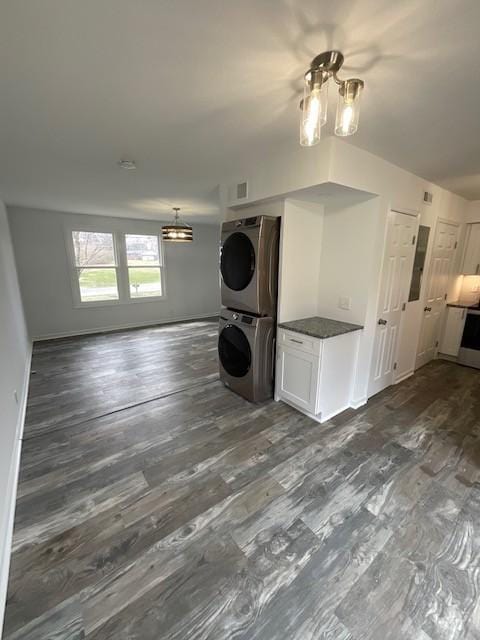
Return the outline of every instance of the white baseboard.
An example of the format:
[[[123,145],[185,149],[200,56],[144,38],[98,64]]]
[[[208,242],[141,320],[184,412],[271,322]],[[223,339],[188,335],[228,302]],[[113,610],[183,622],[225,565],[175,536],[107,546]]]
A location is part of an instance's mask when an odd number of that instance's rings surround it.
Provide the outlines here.
[[[331,419],[337,415],[338,415],[349,408],[350,408],[349,405],[346,405],[333,411],[327,414],[322,414],[320,420],[318,420],[322,423],[323,423]]]
[[[397,384],[405,380],[410,377],[414,374],[414,369],[411,369],[397,378],[395,379],[394,384]]]
[[[31,363],[32,345],[30,345],[25,371],[22,391],[20,408],[16,427],[15,446],[11,461],[7,491],[7,512],[4,517],[4,524],[1,528],[3,535],[0,546],[1,551],[0,562],[0,639],[2,634],[4,616],[7,593],[10,562],[10,557],[12,544],[17,488],[19,474],[23,432],[24,428],[29,386]]]
[[[155,322],[149,321],[106,326],[82,330],[78,330],[48,334],[33,337],[33,342],[38,342],[48,340],[101,333],[106,333],[115,331],[154,326],[166,324],[173,324],[179,322],[194,321],[214,317],[219,315],[219,308],[213,312],[205,314],[164,319],[160,319]]]
[[[355,409],[357,409],[366,404],[368,399],[366,396],[365,396],[358,399],[352,399],[350,403],[350,408]]]
[[[274,400],[283,402],[303,414],[315,421],[321,424],[326,422],[349,408],[350,408],[350,405],[346,405],[335,410],[327,414],[313,414],[298,406],[293,402],[283,397],[275,395]]]

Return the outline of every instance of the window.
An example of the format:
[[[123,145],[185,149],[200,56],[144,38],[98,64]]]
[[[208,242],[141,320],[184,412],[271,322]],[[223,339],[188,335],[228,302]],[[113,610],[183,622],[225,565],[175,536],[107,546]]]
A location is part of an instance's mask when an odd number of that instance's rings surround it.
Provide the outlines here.
[[[414,262],[412,274],[408,301],[416,301],[420,299],[421,286],[429,238],[430,228],[426,226],[421,225],[419,226],[418,237],[415,252]]]
[[[138,234],[127,234],[116,232],[73,230],[68,233],[69,252],[71,256],[73,285],[75,302],[81,306],[136,302],[164,298],[162,245],[158,235]]]
[[[127,234],[125,237],[126,253],[128,269],[129,293],[131,298],[157,297],[162,296],[161,262],[159,237],[150,235],[135,235]]]
[[[114,244],[113,234],[81,231],[73,231],[72,235],[75,259],[75,264],[79,286],[81,302],[94,302],[119,299],[117,279],[117,267]]]

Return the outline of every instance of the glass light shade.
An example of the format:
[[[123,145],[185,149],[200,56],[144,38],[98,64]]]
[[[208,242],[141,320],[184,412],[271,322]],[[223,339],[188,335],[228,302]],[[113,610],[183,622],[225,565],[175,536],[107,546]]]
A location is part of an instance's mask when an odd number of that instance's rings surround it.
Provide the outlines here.
[[[335,128],[335,134],[339,136],[348,136],[353,134],[358,130],[358,126],[360,107],[360,101],[363,88],[363,81],[356,79],[351,79],[343,82],[342,86],[340,87],[337,108]]]
[[[323,76],[321,71],[314,71],[310,70],[305,76],[304,95],[301,105],[300,142],[301,146],[312,146],[316,144],[320,141],[321,131],[321,127],[326,123],[328,102],[328,86],[327,81],[323,82]]]

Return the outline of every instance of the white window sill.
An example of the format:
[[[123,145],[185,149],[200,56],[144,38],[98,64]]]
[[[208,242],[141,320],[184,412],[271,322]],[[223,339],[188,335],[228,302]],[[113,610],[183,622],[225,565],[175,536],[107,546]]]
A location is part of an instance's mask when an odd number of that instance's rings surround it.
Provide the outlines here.
[[[166,301],[167,297],[166,295],[162,296],[150,297],[146,297],[124,300],[106,300],[102,301],[82,302],[72,305],[77,309],[93,307],[101,307],[114,306],[134,304],[156,302],[161,302]]]

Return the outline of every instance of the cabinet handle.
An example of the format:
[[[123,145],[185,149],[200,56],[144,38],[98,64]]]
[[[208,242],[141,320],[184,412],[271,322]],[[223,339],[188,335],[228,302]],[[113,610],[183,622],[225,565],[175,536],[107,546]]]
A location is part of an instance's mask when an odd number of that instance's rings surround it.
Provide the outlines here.
[[[480,262],[478,265],[477,263],[476,271],[476,275],[478,275],[480,271]]]
[[[293,338],[290,338],[290,341],[298,344],[303,344],[303,341],[298,340]]]
[[[430,307],[425,307],[424,310],[424,312],[431,312],[432,310],[432,308]]]
[[[378,321],[378,325],[387,325],[387,320],[380,318]]]

